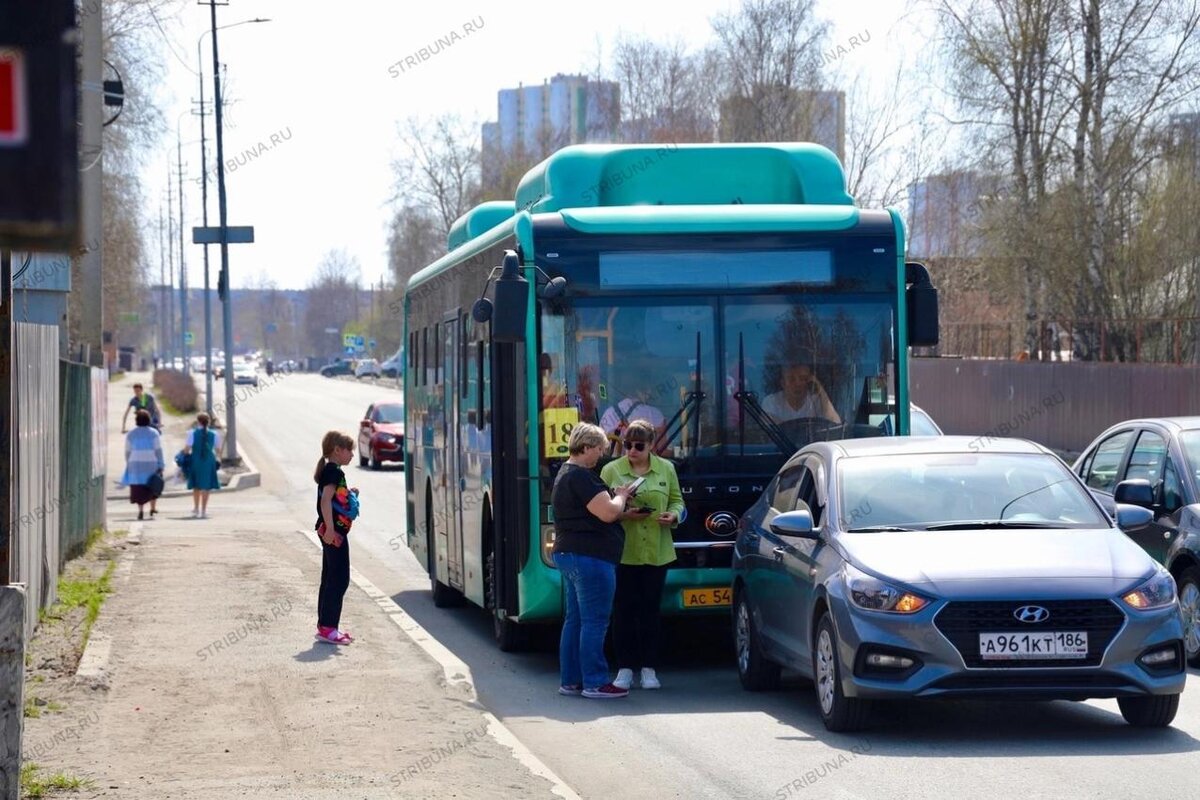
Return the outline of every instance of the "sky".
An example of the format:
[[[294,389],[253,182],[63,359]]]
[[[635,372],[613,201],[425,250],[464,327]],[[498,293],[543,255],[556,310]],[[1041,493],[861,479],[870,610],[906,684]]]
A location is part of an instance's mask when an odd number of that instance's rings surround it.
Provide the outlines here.
[[[741,5],[737,0],[694,0],[686,6],[640,0],[606,0],[600,5],[538,1],[500,5],[442,0],[413,15],[411,3],[371,0],[337,4],[312,0],[231,0],[217,9],[218,26],[258,17],[271,21],[219,30],[219,56],[226,66],[224,147],[229,225],[254,225],[256,243],[230,245],[231,285],[244,288],[267,278],[281,288],[305,288],[328,250],[342,249],[358,259],[364,288],[387,274],[387,229],[394,190],[393,162],[400,154],[396,129],[410,115],[430,119],[450,112],[477,123],[494,120],[499,89],[540,83],[557,73],[590,72],[620,34],[680,40],[697,49],[711,39],[710,18]],[[186,225],[200,225],[200,155],[198,117],[187,113],[198,96],[197,40],[209,26],[209,6],[183,3],[177,20],[164,20],[161,35],[169,75],[157,91],[169,126],[179,121],[184,155]],[[831,23],[830,48],[856,37],[870,41],[838,61],[840,72],[877,75],[883,85],[910,37],[898,34],[903,3],[899,0],[818,1],[819,15]],[[173,132],[152,156],[143,176],[148,201],[147,218],[155,220],[166,197],[167,160],[174,170],[176,144]],[[212,115],[208,116],[209,225],[218,224]],[[454,30],[459,40],[414,67],[403,61]],[[202,286],[201,248],[185,245],[190,286]],[[210,36],[202,36],[206,102],[212,99]],[[146,251],[157,259],[157,234],[150,232]]]

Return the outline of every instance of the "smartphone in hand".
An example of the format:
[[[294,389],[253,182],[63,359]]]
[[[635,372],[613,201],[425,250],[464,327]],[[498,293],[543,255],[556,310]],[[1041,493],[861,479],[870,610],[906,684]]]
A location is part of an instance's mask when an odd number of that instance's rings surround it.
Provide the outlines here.
[[[645,477],[639,477],[632,482],[629,486],[631,490],[631,495],[636,494],[636,493],[645,480]]]

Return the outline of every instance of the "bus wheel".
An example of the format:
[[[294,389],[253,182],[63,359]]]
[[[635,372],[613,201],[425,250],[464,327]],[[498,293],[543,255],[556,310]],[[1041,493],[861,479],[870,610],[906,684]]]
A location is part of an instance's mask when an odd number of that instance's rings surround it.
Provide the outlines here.
[[[526,638],[526,630],[523,626],[506,617],[497,616],[493,610],[494,635],[499,649],[503,652],[515,652],[524,649]]]

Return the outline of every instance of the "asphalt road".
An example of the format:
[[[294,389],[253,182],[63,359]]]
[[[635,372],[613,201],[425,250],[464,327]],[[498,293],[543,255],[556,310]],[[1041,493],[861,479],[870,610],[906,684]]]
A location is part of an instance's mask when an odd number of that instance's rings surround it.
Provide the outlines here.
[[[557,658],[553,635],[543,636],[540,650],[507,655],[494,648],[489,618],[477,608],[436,609],[430,600],[428,579],[404,544],[404,472],[394,464],[377,473],[357,467],[357,459],[346,469],[351,484],[360,487],[363,511],[353,530],[352,563],[472,669],[481,700],[539,757],[585,798],[622,797],[921,797],[1123,798],[1147,795],[1152,788],[1162,797],[1200,796],[1200,690],[1195,669],[1172,729],[1142,731],[1125,725],[1113,699],[1083,703],[919,702],[880,705],[871,730],[852,736],[829,734],[820,722],[810,684],[796,677],[776,693],[750,694],[737,681],[726,624],[721,619],[710,626],[668,624],[661,692],[634,691],[627,700],[595,701],[557,695]],[[276,493],[296,509],[296,525],[310,527],[316,514],[312,475],[324,432],[336,428],[355,436],[364,410],[375,400],[399,396],[394,388],[298,374],[276,382],[239,404],[239,440],[263,472],[264,491]]]

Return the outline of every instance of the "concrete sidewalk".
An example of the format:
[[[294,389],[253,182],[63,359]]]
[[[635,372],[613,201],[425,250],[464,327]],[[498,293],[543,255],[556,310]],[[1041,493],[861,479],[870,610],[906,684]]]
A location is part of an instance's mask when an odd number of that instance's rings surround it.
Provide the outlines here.
[[[540,798],[553,796],[551,784],[513,756],[523,750],[475,699],[471,685],[447,681],[447,671],[393,621],[400,609],[352,584],[346,595],[342,626],[354,632],[356,643],[344,648],[314,641],[316,592],[320,573],[320,551],[298,525],[311,526],[307,510],[287,507],[266,488],[211,494],[208,520],[190,519],[191,498],[161,498],[156,520],[136,522],[136,507],[118,500],[109,503],[109,530],[129,530],[134,541],[113,574],[113,593],[106,601],[63,712],[28,721],[24,752],[43,767],[91,779],[95,785],[72,796],[219,799],[254,795],[287,798]],[[120,417],[127,388],[114,383],[110,396],[110,460],[121,453]]]

